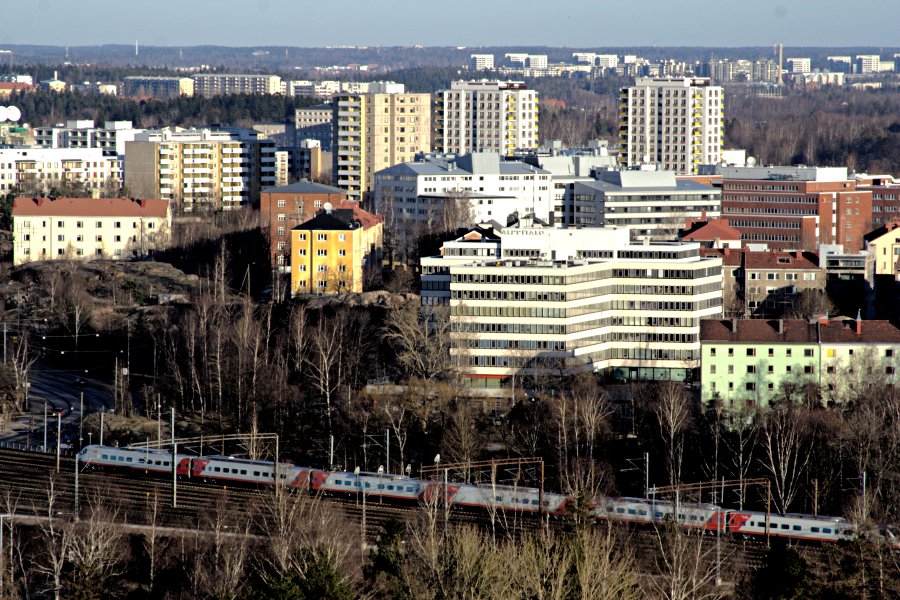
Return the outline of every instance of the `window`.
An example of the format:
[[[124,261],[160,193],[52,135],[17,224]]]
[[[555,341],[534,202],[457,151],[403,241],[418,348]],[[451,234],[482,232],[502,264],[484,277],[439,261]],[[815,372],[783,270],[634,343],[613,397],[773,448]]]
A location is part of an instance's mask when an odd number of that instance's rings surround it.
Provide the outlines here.
[[[835,372],[835,367],[833,366],[828,366],[826,370],[827,370],[827,373],[832,374],[836,373]]]
[[[284,208],[286,205],[286,201],[285,199],[281,199],[277,201],[277,207],[282,208]]]
[[[341,243],[342,242],[346,241],[346,235],[342,233],[338,235],[338,239]]]
[[[102,222],[100,221],[96,221],[95,223],[95,227],[97,228],[101,228],[102,226]]]
[[[714,347],[710,349],[710,356],[716,356],[716,348]]]
[[[114,221],[114,228],[121,228],[121,223],[120,221],[116,221],[115,223]]]
[[[885,352],[885,357],[889,358],[893,357],[893,349],[886,349]]]
[[[888,366],[886,367],[885,368],[885,374],[892,375],[894,374],[894,367],[892,366]]]
[[[730,365],[732,364],[728,365],[728,374],[733,374],[734,372],[734,365]]]
[[[323,233],[319,233],[318,235],[317,233],[317,241],[327,241],[327,234]]]
[[[327,265],[322,264],[318,264],[320,265],[317,265],[317,272],[318,272],[322,273],[327,272]]]
[[[755,391],[757,385],[753,382],[747,382],[745,386],[746,391]]]
[[[813,349],[809,348],[805,349],[804,350],[804,357],[813,357],[814,353]]]
[[[756,373],[756,367],[753,365],[748,365],[746,368],[746,372],[749,374],[753,374]]]
[[[769,374],[773,374],[774,372],[774,367],[773,365],[769,365],[768,364],[767,371]]]
[[[63,221],[59,220],[58,222],[57,220],[57,227],[62,227],[64,226]]]
[[[716,374],[716,369],[717,369],[716,365],[711,365],[710,368],[710,374]]]
[[[57,241],[61,242],[65,241],[65,236],[61,234],[57,236]]]
[[[285,234],[285,227],[278,227],[277,230],[277,235],[280,236],[284,236]]]
[[[83,228],[83,221],[76,221],[76,228]]]
[[[286,248],[286,242],[278,242],[277,245],[277,249],[280,251],[284,251]]]
[[[833,358],[835,355],[835,349],[828,349],[825,356]]]
[[[734,355],[734,349],[732,348],[728,348],[728,357],[733,357]]]
[[[343,257],[346,256],[346,249],[339,249],[339,256]]]
[[[776,280],[778,280],[778,274],[776,273],[767,273],[766,279],[771,281]]]
[[[286,221],[286,215],[283,213],[279,213],[277,216],[277,221],[282,222]]]
[[[327,256],[327,250],[325,249],[320,249],[317,251],[317,255],[321,257],[326,256]]]
[[[813,367],[809,365],[808,365],[804,367],[804,374],[812,374],[813,372]]]
[[[746,351],[746,356],[750,357],[754,357],[755,355],[755,349],[753,348],[748,348]]]
[[[768,348],[768,356],[770,357],[774,357],[774,348]]]
[[[117,242],[121,242],[121,235],[118,235],[114,236],[114,241]]]

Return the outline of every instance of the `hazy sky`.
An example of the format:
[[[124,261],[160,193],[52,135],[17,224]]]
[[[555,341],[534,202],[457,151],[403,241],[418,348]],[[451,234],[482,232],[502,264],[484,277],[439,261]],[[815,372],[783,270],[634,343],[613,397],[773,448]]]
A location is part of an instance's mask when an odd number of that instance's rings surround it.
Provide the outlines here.
[[[143,45],[182,46],[207,44],[237,46],[274,45],[307,46],[342,45],[542,45],[580,47],[657,45],[666,46],[767,46],[776,41],[798,46],[900,46],[900,0],[422,0],[0,0],[4,14],[0,19],[0,44],[96,45],[108,43],[132,43],[138,38]]]

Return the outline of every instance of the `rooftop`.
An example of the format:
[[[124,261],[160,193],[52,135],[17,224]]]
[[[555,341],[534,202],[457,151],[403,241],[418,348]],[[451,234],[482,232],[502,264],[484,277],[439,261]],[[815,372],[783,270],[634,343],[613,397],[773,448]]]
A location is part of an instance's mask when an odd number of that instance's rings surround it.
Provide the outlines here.
[[[59,197],[55,199],[45,198],[17,197],[14,201],[12,212],[12,217],[37,216],[73,216],[96,217],[166,217],[170,201],[162,199],[102,198],[81,198]]]
[[[792,343],[796,344],[839,343],[900,343],[900,329],[895,323],[885,320],[857,320],[840,317],[829,320],[825,318],[811,322],[804,319],[771,320],[755,319],[734,319],[730,320],[714,319],[702,320],[700,330],[701,342],[766,343]]]
[[[763,252],[748,252],[744,252],[744,269],[749,270],[773,270],[777,269],[804,270],[817,270],[819,266],[819,257],[815,254],[808,252],[767,251]]]
[[[693,241],[736,240],[741,240],[741,232],[735,228],[729,225],[727,219],[713,219],[689,221],[685,229],[680,232],[681,239]]]
[[[346,195],[346,190],[339,188],[306,180],[302,180],[288,185],[264,188],[261,192],[270,193],[293,194],[335,194]]]

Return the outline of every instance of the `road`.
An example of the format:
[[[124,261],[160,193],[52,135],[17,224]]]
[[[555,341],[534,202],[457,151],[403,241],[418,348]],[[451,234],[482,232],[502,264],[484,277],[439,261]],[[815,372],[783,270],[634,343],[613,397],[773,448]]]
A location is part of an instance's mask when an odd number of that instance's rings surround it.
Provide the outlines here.
[[[0,442],[30,445],[43,445],[44,429],[44,413],[46,405],[47,423],[47,439],[48,447],[56,447],[56,413],[62,413],[63,441],[69,440],[77,443],[79,423],[81,418],[81,393],[84,398],[84,414],[108,410],[112,407],[113,395],[110,386],[103,382],[78,376],[71,372],[54,368],[44,363],[39,362],[35,364],[29,372],[29,413],[24,414],[11,424],[6,424],[0,434]]]

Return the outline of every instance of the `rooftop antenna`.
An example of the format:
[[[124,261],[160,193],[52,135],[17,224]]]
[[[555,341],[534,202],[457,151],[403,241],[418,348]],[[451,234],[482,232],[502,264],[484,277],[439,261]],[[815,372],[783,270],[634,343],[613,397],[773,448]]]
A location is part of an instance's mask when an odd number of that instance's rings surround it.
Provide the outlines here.
[[[135,41],[135,56],[138,56],[139,54],[139,44],[137,38]]]
[[[65,61],[68,62],[69,60],[69,47],[67,44],[65,47]]]

